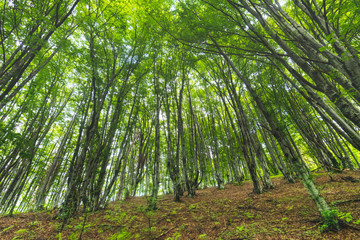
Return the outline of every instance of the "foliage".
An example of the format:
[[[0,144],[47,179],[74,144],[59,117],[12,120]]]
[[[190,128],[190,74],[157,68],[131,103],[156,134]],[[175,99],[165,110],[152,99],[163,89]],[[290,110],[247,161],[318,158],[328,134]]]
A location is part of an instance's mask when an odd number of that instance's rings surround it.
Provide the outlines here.
[[[131,236],[129,232],[123,231],[120,232],[113,235],[108,239],[113,240],[122,240],[129,239],[130,235]]]
[[[251,179],[256,195],[273,188],[271,175],[281,174],[292,184],[296,175],[301,180],[316,205],[324,220],[321,231],[338,230],[338,218],[350,223],[357,223],[349,213],[342,213],[331,210],[314,183],[310,170],[320,168],[329,172],[359,168],[360,133],[359,35],[360,17],[357,0],[341,1],[268,1],[240,0],[237,4],[233,1],[201,0],[177,1],[170,0],[62,1],[30,1],[1,1],[0,68],[0,213],[6,214],[59,207],[57,217],[65,222],[80,211],[92,212],[105,208],[111,201],[131,198],[136,195],[148,195],[148,209],[139,209],[148,221],[147,230],[151,236],[154,231],[152,218],[158,209],[158,195],[172,192],[177,203],[185,192],[194,198],[198,189],[213,186],[223,189],[226,182],[241,185],[244,180]],[[109,214],[108,221],[121,222],[126,216]],[[242,213],[248,220],[261,216],[247,211]],[[187,209],[195,212],[202,207],[192,203]],[[88,230],[92,226],[84,224],[73,228]],[[231,202],[223,201],[224,208],[230,208]],[[180,209],[173,208],[172,215],[178,215]],[[34,222],[30,227],[39,228],[39,224]],[[209,211],[210,218],[214,220],[216,216]],[[284,213],[290,214],[293,204]]]
[[[328,210],[330,211],[325,211],[321,213],[323,218],[323,224],[319,227],[320,231],[320,232],[333,231],[337,231],[339,230],[338,219],[338,211],[336,210]]]

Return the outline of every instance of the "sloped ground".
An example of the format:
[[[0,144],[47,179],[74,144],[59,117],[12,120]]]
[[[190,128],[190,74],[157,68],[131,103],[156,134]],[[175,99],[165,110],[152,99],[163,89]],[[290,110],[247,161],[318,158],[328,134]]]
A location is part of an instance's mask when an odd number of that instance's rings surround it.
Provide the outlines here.
[[[145,211],[147,201],[143,196],[130,199],[126,202],[120,202],[112,203],[107,209],[88,215],[84,224],[84,216],[79,216],[70,220],[60,235],[61,222],[52,219],[56,211],[47,211],[39,213],[18,214],[13,217],[0,216],[0,239],[79,239],[80,232],[83,228],[82,239],[209,239],[342,239],[360,239],[360,220],[356,223],[360,216],[360,171],[352,172],[347,171],[340,174],[332,174],[333,182],[327,174],[316,174],[316,182],[322,194],[328,202],[333,204],[339,211],[348,215],[342,220],[351,222],[337,232],[320,233],[320,217],[315,205],[300,182],[293,184],[288,183],[280,177],[272,178],[276,188],[259,195],[252,194],[252,184],[248,181],[239,186],[231,185],[226,185],[226,189],[219,191],[215,187],[197,191],[197,196],[193,198],[182,197],[181,203],[174,203],[171,195],[161,196],[158,204],[159,210],[150,213]]]

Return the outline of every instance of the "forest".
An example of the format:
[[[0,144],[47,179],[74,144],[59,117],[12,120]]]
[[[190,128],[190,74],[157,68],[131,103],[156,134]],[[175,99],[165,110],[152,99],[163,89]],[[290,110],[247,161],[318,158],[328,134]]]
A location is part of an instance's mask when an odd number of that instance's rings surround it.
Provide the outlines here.
[[[181,203],[183,198],[196,199],[200,190],[215,187],[219,192],[231,185],[240,188],[251,182],[248,193],[258,197],[277,189],[278,175],[290,185],[305,191],[321,220],[321,232],[336,231],[350,224],[354,230],[359,221],[344,221],[344,216],[324,197],[316,183],[314,172],[318,171],[335,182],[336,175],[347,172],[351,175],[340,178],[353,182],[358,201],[360,173],[360,0],[112,0],[0,0],[0,216],[14,216],[20,213],[57,209],[54,218],[65,222],[80,213],[93,213],[107,208],[116,201],[146,196],[146,211],[157,212],[162,195],[171,195],[172,201]]]

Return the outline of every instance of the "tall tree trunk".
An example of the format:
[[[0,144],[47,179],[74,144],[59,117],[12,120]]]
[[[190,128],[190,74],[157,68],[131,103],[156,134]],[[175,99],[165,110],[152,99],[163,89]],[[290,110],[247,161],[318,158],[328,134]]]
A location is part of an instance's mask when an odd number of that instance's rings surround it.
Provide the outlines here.
[[[77,118],[77,114],[75,113],[69,125],[65,134],[62,139],[59,147],[51,165],[48,168],[45,174],[45,177],[38,189],[36,196],[35,205],[37,210],[38,209],[39,210],[44,208],[45,200],[49,190],[55,179],[61,166],[62,160],[62,158],[64,154],[65,147],[67,143],[70,139],[69,138],[70,132],[71,132]]]
[[[165,91],[165,108],[166,118],[167,140],[167,169],[169,173],[170,178],[172,182],[174,195],[174,201],[179,203],[180,199],[181,194],[182,196],[182,191],[180,179],[181,179],[179,168],[179,162],[176,156],[174,156],[173,142],[172,137],[172,133],[170,125],[171,120],[170,111],[169,95],[167,91]],[[166,87],[165,85],[165,89],[167,89]]]
[[[161,105],[160,100],[160,90],[159,81],[158,77],[157,77],[154,72],[154,90],[156,98],[156,110],[155,121],[156,121],[155,126],[155,145],[154,162],[153,186],[152,190],[151,199],[148,208],[151,210],[156,210],[157,208],[157,201],[159,189],[160,179],[160,172],[159,168],[160,164],[160,112]],[[155,64],[154,69],[157,68]]]

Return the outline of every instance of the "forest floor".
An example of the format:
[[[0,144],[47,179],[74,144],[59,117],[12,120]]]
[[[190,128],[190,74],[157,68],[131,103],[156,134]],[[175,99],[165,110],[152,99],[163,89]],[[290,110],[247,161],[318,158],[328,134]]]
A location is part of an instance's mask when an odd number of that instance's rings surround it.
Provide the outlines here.
[[[82,239],[211,239],[346,239],[360,239],[360,171],[347,171],[337,174],[331,174],[332,180],[326,173],[314,173],[315,181],[323,197],[337,209],[344,216],[342,221],[347,222],[340,231],[320,233],[320,216],[315,205],[300,182],[293,184],[288,183],[280,177],[272,178],[275,188],[259,195],[252,194],[252,182],[245,182],[241,185],[226,185],[225,190],[219,190],[215,187],[202,190],[198,190],[195,198],[182,197],[179,203],[173,202],[173,195],[160,196],[158,203],[159,210],[152,212],[145,212],[147,201],[146,197],[136,197],[120,202],[113,202],[104,210],[88,214],[84,225],[84,215],[79,215],[68,222],[61,233],[58,233],[62,225],[61,221],[54,220],[55,210],[50,211],[23,213],[12,216],[0,216],[0,239],[79,239],[80,233],[83,229]]]

